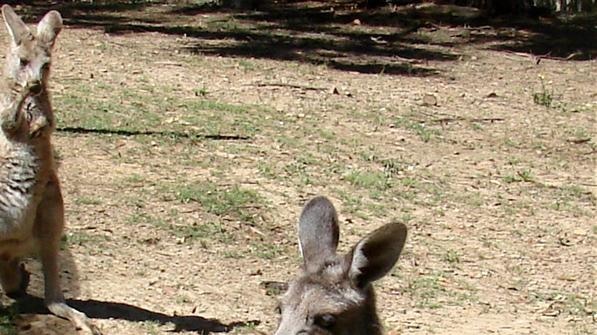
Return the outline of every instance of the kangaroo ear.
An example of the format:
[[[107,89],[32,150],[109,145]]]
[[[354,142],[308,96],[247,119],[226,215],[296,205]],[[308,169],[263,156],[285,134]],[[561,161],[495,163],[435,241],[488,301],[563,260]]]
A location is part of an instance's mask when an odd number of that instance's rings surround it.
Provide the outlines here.
[[[323,261],[336,254],[339,237],[339,230],[337,213],[332,203],[326,197],[320,196],[309,201],[305,206],[301,214],[299,221],[299,242],[300,251],[303,257],[307,271],[317,269]]]
[[[53,11],[48,12],[38,24],[37,29],[37,35],[40,40],[53,46],[56,38],[61,30],[63,26],[63,21],[61,15],[58,11],[53,10]]]
[[[407,233],[407,229],[405,225],[401,223],[389,223],[374,231],[357,243],[349,255],[350,265],[348,275],[352,283],[359,288],[364,288],[372,282],[377,280],[385,276],[390,271],[397,261],[405,244]]]
[[[10,6],[5,4],[1,9],[3,18],[8,31],[11,37],[12,42],[17,46],[21,44],[24,39],[32,39],[31,33],[28,27],[14,11]]]

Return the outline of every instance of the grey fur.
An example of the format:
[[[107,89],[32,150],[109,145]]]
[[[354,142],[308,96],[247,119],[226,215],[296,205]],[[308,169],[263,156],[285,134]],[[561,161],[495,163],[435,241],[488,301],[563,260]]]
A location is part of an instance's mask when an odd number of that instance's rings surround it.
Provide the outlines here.
[[[337,214],[333,204],[326,198],[321,196],[311,199],[305,206],[301,214],[299,221],[299,243],[300,251],[305,263],[305,267],[318,267],[320,262],[335,255],[339,239],[339,230]]]
[[[281,320],[275,335],[378,335],[382,334],[382,327],[377,314],[374,289],[371,283],[387,274],[397,261],[405,243],[407,232],[406,226],[400,223],[387,224],[371,233],[357,243],[347,255],[336,255],[339,233],[337,214],[331,202],[326,197],[316,197],[307,203],[301,215],[299,226],[300,245],[304,256],[305,265],[300,274],[290,282],[288,290],[281,298],[280,303]]]

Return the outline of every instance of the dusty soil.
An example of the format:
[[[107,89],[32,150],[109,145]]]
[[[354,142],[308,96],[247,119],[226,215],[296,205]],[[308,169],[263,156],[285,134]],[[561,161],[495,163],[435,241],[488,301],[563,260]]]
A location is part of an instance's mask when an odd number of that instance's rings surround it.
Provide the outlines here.
[[[380,313],[389,334],[591,334],[595,329],[596,301],[596,122],[597,104],[595,51],[582,44],[568,50],[554,43],[549,57],[535,57],[547,47],[533,26],[471,25],[410,9],[380,12],[377,16],[340,6],[333,11],[317,2],[300,3],[277,15],[260,12],[229,12],[205,7],[139,2],[123,5],[66,3],[57,5],[67,21],[55,49],[52,84],[53,100],[60,127],[53,138],[60,160],[68,223],[63,252],[63,281],[72,305],[86,312],[106,334],[190,334],[228,331],[233,334],[272,334],[276,326],[275,295],[268,294],[263,282],[289,280],[299,267],[295,226],[303,203],[318,193],[331,197],[339,210],[342,227],[341,248],[344,252],[369,231],[393,219],[405,222],[410,229],[406,248],[393,273],[376,283]],[[8,334],[72,334],[69,323],[46,314],[37,298],[16,305],[4,296],[2,330]],[[38,262],[30,261],[32,296],[43,296]],[[34,5],[17,8],[33,22],[50,7]],[[418,25],[403,19],[416,16]],[[589,29],[586,39],[596,37]]]

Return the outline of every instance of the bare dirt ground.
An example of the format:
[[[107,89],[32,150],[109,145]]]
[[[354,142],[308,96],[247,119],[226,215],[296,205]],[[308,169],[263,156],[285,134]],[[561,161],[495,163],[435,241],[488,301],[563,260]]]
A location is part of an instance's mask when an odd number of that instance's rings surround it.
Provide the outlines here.
[[[286,282],[299,267],[295,227],[302,205],[315,194],[331,197],[339,210],[342,228],[341,247],[344,251],[366,233],[391,220],[402,220],[411,229],[406,248],[393,273],[377,283],[379,309],[388,334],[592,334],[596,326],[596,133],[597,91],[594,28],[564,31],[581,39],[568,39],[548,22],[475,24],[476,11],[451,8],[401,8],[372,12],[315,2],[298,3],[279,11],[232,12],[204,6],[137,1],[124,4],[105,2],[18,6],[18,12],[33,21],[50,8],[61,9],[67,25],[57,41],[52,78],[53,100],[60,127],[54,136],[66,204],[68,228],[64,245],[63,278],[70,302],[93,318],[105,334],[190,334],[228,331],[232,334],[272,334],[276,325],[276,296],[264,288],[264,281]],[[46,314],[38,298],[16,304],[4,296],[0,331],[9,334],[73,334],[69,323]],[[31,295],[43,296],[38,262],[29,261],[32,273]]]

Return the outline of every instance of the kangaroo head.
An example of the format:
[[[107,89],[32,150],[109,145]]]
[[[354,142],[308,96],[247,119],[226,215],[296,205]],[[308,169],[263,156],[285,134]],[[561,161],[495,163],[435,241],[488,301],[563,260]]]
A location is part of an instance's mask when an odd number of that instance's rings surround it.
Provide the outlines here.
[[[9,5],[3,5],[1,9],[4,21],[10,36],[10,46],[7,54],[5,72],[6,79],[22,86],[30,87],[32,95],[39,95],[46,86],[49,73],[51,57],[51,52],[56,38],[62,28],[62,19],[60,13],[56,11],[51,11],[46,14],[34,30],[30,29],[13,10]]]
[[[371,283],[387,274],[397,261],[405,243],[407,230],[403,224],[393,223],[385,225],[371,233],[357,243],[347,255],[337,255],[336,251],[339,238],[339,230],[337,214],[331,202],[326,197],[316,197],[306,204],[299,221],[299,245],[304,261],[302,273],[290,283],[287,291],[280,300],[281,321],[275,335],[374,335],[381,334],[381,326],[376,312],[374,291]]]

